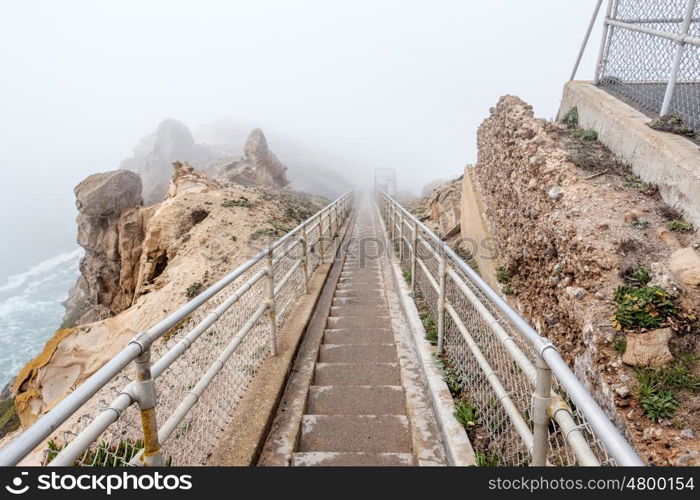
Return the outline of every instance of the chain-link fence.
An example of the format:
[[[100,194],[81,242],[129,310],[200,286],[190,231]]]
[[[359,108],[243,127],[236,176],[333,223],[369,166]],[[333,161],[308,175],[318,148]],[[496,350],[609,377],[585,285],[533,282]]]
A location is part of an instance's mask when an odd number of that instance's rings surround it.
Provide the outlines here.
[[[385,193],[378,193],[378,199],[381,213],[406,279],[411,282],[412,293],[425,327],[427,338],[437,345],[440,365],[458,406],[471,421],[470,438],[475,449],[478,465],[520,466],[538,463],[533,459],[539,451],[541,460],[555,466],[589,465],[640,465],[639,458],[567,366],[550,343],[535,332],[511,309],[441,240]],[[546,378],[551,378],[551,390],[538,385]],[[538,439],[537,425],[544,430]]]
[[[351,196],[349,192],[325,208],[143,334],[139,335],[124,349],[33,426],[0,451],[0,465],[13,465],[24,459],[30,464],[100,466],[149,465],[205,465],[231,422],[233,412],[266,357],[275,353],[277,330],[283,327],[295,304],[307,289],[310,277],[331,249],[351,208]]]
[[[594,81],[605,90],[652,116],[671,114],[679,115],[689,127],[700,132],[700,4],[695,0],[610,0],[603,30],[603,39]]]

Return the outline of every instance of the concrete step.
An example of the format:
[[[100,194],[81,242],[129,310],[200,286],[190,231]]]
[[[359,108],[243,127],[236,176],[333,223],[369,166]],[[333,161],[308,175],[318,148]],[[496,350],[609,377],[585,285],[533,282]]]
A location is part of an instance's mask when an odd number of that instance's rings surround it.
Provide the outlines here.
[[[320,349],[318,362],[325,363],[393,363],[397,361],[396,352],[396,347],[392,344],[353,345],[341,344],[323,344]]]
[[[324,335],[324,343],[333,344],[349,344],[353,345],[368,344],[389,344],[394,342],[394,337],[393,332],[389,329],[326,329]]]
[[[363,305],[348,304],[344,305],[331,306],[330,310],[330,315],[336,317],[356,317],[389,316],[389,309],[385,306],[379,305]]]
[[[377,281],[373,282],[365,281],[357,282],[346,282],[338,283],[336,287],[336,291],[341,290],[355,290],[353,289],[362,290],[383,290],[383,284]]]
[[[391,328],[391,322],[389,316],[359,317],[339,317],[329,316],[327,320],[327,328],[331,328],[335,329],[342,328]]]
[[[346,452],[342,453],[316,452],[298,452],[293,453],[291,466],[363,466],[367,467],[396,466],[410,466],[414,465],[414,457],[409,453],[378,453]]]
[[[406,414],[406,402],[404,390],[401,386],[388,386],[311,386],[308,396],[306,414],[322,415],[397,415]]]
[[[302,419],[302,427],[297,451],[304,452],[356,452],[379,453],[410,453],[412,449],[412,442],[408,419],[405,415],[355,415],[351,416],[343,415],[304,415]]]
[[[338,296],[333,297],[332,306],[350,305],[363,306],[373,306],[379,304],[385,305],[384,297],[372,297],[354,296],[356,297]]]
[[[383,290],[379,289],[364,290],[358,289],[336,289],[333,297],[361,297],[367,299],[371,298],[376,301],[379,300],[384,300],[384,295]]]
[[[316,363],[312,385],[339,385],[343,386],[364,385],[401,385],[401,380],[399,366],[397,363]]]

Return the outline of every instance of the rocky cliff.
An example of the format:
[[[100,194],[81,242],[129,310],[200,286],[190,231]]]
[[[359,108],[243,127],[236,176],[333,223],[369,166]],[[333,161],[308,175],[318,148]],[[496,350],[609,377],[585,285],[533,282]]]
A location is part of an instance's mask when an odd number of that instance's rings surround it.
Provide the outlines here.
[[[68,326],[100,320],[120,312],[131,305],[135,286],[135,272],[140,258],[144,229],[151,211],[142,207],[142,185],[138,174],[123,170],[90,175],[75,188],[76,204],[79,214],[77,220],[78,229],[77,238],[78,244],[86,250],[80,265],[81,277],[73,290],[68,301],[64,325]]]
[[[248,259],[256,250],[246,243],[285,226],[293,227],[319,209],[325,201],[311,196],[264,187],[224,183],[213,180],[187,163],[175,162],[165,201],[149,207],[141,206],[139,176],[125,171],[110,172],[89,177],[76,188],[79,211],[79,239],[86,251],[82,284],[86,291],[88,311],[74,326],[59,330],[46,344],[42,353],[26,365],[17,376],[11,389],[15,397],[15,405],[23,427],[27,427],[105,363],[138,332],[144,331],[196,294]]]
[[[696,288],[690,268],[698,272],[697,235],[681,221],[682,215],[661,201],[654,187],[641,182],[598,141],[594,131],[579,130],[573,118],[567,125],[534,118],[531,107],[513,95],[502,97],[478,130],[478,163],[471,173],[491,236],[497,244],[500,284],[508,299],[546,336],[552,340],[599,401],[636,444],[644,459],[657,464],[688,464],[698,460],[700,424],[697,414],[699,395],[686,387],[669,387],[678,406],[676,410],[654,413],[655,399],[647,393],[640,375],[655,369],[680,371],[692,379],[692,371],[697,372],[698,337]],[[629,306],[647,293],[659,293],[672,304],[661,321],[651,305]],[[636,323],[625,316],[631,309],[631,314],[652,314],[645,323]]]

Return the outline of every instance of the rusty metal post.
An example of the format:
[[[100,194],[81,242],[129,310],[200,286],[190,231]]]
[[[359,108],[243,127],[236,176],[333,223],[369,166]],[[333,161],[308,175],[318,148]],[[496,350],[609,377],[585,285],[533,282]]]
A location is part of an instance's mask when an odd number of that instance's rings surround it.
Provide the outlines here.
[[[268,284],[268,311],[270,323],[270,346],[271,356],[276,356],[277,352],[277,345],[276,338],[277,330],[276,307],[274,274],[272,250],[268,250],[266,257],[266,272]]]
[[[539,354],[536,358],[536,363],[537,377],[535,385],[535,390],[532,397],[533,444],[531,466],[546,466],[547,454],[549,447],[549,437],[550,413],[552,380],[551,369],[542,358]]]
[[[154,380],[151,375],[150,348],[146,348],[135,360],[136,368],[136,378],[134,390],[135,398],[139,408],[144,446],[143,453],[139,454],[136,465],[143,466],[164,466],[164,461],[158,437],[158,430],[156,418],[156,408],[157,398]]]

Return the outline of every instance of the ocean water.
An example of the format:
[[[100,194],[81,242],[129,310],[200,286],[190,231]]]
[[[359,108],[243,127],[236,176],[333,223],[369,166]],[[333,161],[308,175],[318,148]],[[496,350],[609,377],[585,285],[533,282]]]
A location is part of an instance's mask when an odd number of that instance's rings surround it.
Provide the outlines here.
[[[83,249],[78,248],[71,251],[59,254],[44,261],[21,273],[10,276],[0,283],[0,391],[12,379],[26,362],[41,352],[46,341],[60,325],[65,311],[62,302],[67,298],[69,290],[75,282],[79,274],[79,263],[83,253]]]

